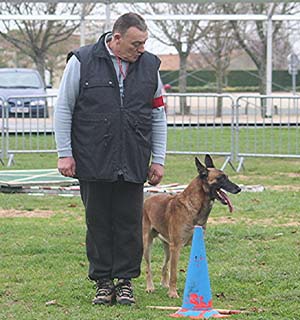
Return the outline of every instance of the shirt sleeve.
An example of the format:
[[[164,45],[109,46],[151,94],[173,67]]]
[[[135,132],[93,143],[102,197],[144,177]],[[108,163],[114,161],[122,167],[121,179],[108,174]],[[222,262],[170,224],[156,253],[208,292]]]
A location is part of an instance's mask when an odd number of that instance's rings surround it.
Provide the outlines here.
[[[158,73],[158,84],[157,89],[152,102],[152,107],[153,109],[156,108],[164,107],[163,92],[163,85],[160,76],[159,71]]]
[[[165,159],[166,150],[167,136],[167,122],[166,115],[164,107],[164,103],[162,95],[162,82],[158,73],[158,87],[155,95],[153,100],[154,102],[152,106],[152,163],[156,163],[159,164],[164,165]],[[153,106],[155,102],[157,105]]]
[[[80,72],[80,63],[74,54],[69,60],[64,71],[61,82],[59,88],[57,100],[55,107],[54,114],[54,123],[55,137],[58,155],[60,157],[65,157],[72,156],[71,137],[72,116],[76,101],[79,94]]]

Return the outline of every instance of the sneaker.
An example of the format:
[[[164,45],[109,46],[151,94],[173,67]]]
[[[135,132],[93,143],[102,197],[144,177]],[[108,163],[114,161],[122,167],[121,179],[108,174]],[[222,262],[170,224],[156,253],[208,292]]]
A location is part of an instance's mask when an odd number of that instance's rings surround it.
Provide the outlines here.
[[[92,302],[94,304],[110,305],[113,303],[115,296],[115,289],[113,281],[109,279],[101,279],[96,282],[97,287],[96,292],[96,294]]]
[[[122,305],[130,305],[135,303],[135,300],[133,294],[133,290],[131,282],[131,280],[127,279],[119,279],[119,280],[115,288],[116,296],[116,302]]]

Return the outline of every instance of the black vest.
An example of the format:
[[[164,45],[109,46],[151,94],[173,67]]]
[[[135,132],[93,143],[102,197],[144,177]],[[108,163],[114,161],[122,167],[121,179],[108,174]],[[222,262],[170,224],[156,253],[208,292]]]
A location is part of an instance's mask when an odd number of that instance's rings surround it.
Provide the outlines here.
[[[73,52],[81,63],[80,93],[77,99],[72,119],[72,150],[76,163],[76,177],[85,180],[95,180],[116,181],[119,175],[123,175],[125,181],[137,183],[142,183],[146,180],[151,152],[152,118],[152,101],[158,85],[157,77],[160,61],[156,56],[146,52],[142,54],[136,62],[130,64],[124,84],[124,96],[121,100],[118,81],[114,66],[104,42],[105,36],[104,34],[96,44],[83,47]]]

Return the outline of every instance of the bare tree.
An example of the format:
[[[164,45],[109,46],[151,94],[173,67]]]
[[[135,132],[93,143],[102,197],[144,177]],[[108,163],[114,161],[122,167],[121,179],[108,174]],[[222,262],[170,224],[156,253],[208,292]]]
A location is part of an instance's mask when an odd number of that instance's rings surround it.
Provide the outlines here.
[[[3,22],[4,29],[0,28],[0,36],[10,43],[22,53],[33,61],[37,69],[43,77],[47,66],[47,57],[49,53],[49,49],[66,40],[71,36],[78,27],[80,23],[79,21],[57,20],[11,20]],[[80,14],[81,7],[77,4],[40,3],[1,3],[1,13],[24,15],[43,15],[47,14],[60,16],[65,13],[72,14]],[[85,12],[86,14],[91,11],[94,5],[85,6]]]
[[[288,28],[292,27],[289,25],[289,21],[284,21],[284,22],[278,33],[276,44],[276,46],[273,46],[273,68],[276,70],[287,70],[288,65],[287,56],[293,51],[292,46],[293,48],[293,44],[291,42],[290,36],[291,30]],[[294,22],[291,23],[294,24]]]
[[[227,72],[230,65],[231,55],[232,51],[237,47],[237,43],[233,34],[233,31],[228,21],[215,21],[210,24],[209,31],[204,34],[199,40],[196,44],[196,48],[200,53],[205,62],[215,71],[216,77],[216,81],[217,93],[220,94],[223,92],[224,83]],[[217,111],[216,116],[219,117],[222,115],[222,99],[221,97],[217,99]],[[216,5],[215,12],[218,13],[223,10],[220,5]]]
[[[266,94],[266,75],[267,53],[267,29],[265,21],[254,21],[250,23],[246,23],[242,21],[236,21],[230,20],[230,23],[234,31],[235,36],[240,46],[249,56],[257,68],[259,76],[259,94]],[[284,3],[260,3],[238,4],[224,4],[223,7],[226,14],[240,14],[244,13],[259,14],[267,14],[269,17],[275,14],[287,14],[292,13],[295,9],[297,4],[294,2],[288,2]],[[272,40],[274,48],[284,41],[288,41],[287,37],[282,37],[285,33],[281,30],[284,26],[282,21],[273,21]],[[265,101],[262,101],[262,116],[265,116]]]
[[[61,78],[61,75],[65,67],[66,63],[66,59],[67,53],[80,46],[80,35],[78,34],[73,34],[65,41],[61,42],[50,48],[49,49],[47,53],[46,65],[48,70],[50,74],[50,79],[52,80],[52,84],[55,84],[55,79],[56,81]]]
[[[207,22],[203,22],[192,20],[156,20],[154,22],[157,30],[152,29],[150,30],[152,37],[153,37],[165,45],[174,47],[178,53],[180,61],[179,78],[179,93],[186,93],[187,83],[187,59],[195,44],[205,33],[209,25]],[[200,4],[188,3],[175,4],[162,3],[158,4],[148,4],[147,6],[139,7],[135,4],[134,9],[142,13],[153,14],[159,15],[167,12],[171,15],[185,15],[205,13],[208,6],[208,4]],[[180,101],[180,109],[182,113],[189,113],[189,106],[187,106],[185,97],[182,97]]]

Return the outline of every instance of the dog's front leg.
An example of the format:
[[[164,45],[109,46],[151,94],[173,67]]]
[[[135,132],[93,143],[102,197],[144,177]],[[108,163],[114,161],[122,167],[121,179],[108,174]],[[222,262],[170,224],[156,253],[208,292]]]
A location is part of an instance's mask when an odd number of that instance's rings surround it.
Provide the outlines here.
[[[162,272],[161,285],[166,288],[169,288],[169,280],[170,282],[169,275],[169,268],[168,268],[170,257],[170,252],[169,245],[168,243],[163,241],[164,254],[164,261],[162,269]]]
[[[152,274],[151,265],[151,249],[153,241],[153,236],[150,231],[150,230],[146,228],[146,224],[144,221],[143,242],[144,247],[144,251],[143,253],[146,264],[146,292],[151,293],[149,292],[154,292],[155,289],[154,286]]]
[[[177,267],[180,253],[181,247],[182,246],[171,244],[170,245],[170,279],[169,290],[168,294],[170,298],[178,298],[179,296],[177,292]]]
[[[154,287],[153,278],[152,274],[150,256],[150,251],[149,253],[150,248],[148,247],[144,255],[146,263],[146,292],[151,293],[152,291],[153,293],[155,289]]]

